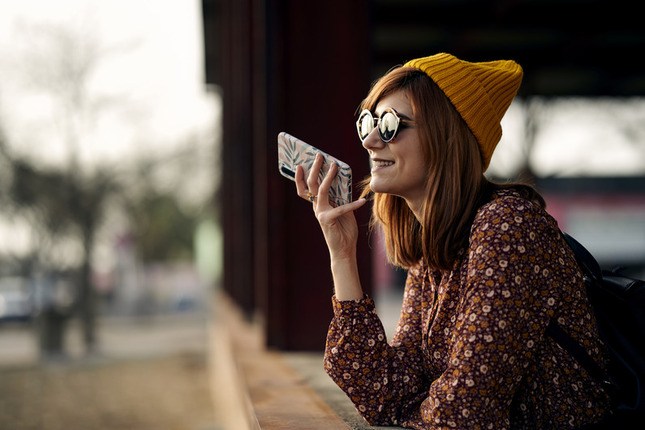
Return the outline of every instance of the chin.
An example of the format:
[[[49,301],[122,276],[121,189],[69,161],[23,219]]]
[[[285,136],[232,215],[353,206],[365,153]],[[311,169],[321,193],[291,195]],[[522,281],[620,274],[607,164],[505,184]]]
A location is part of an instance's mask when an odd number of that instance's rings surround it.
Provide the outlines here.
[[[375,182],[371,182],[370,184],[370,188],[372,192],[384,194],[394,194],[393,191],[392,187],[377,181]]]
[[[373,177],[370,183],[370,188],[372,192],[381,193],[387,193],[387,187],[386,187],[381,183],[379,181],[375,181]]]

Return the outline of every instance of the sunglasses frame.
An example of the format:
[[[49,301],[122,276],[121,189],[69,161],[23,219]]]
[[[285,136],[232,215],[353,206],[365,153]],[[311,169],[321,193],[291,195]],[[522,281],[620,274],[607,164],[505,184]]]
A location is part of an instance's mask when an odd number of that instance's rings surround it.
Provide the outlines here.
[[[364,142],[367,137],[374,129],[378,129],[378,135],[382,142],[389,143],[395,139],[400,129],[401,125],[404,125],[407,120],[401,119],[395,109],[387,107],[379,117],[375,117],[369,109],[363,109],[359,115],[356,124],[357,132],[361,141]],[[392,114],[396,120],[394,132],[391,138],[387,139],[384,138],[379,126],[382,119],[388,113]],[[365,115],[369,115],[372,120],[373,128],[363,138],[361,132],[361,124]]]

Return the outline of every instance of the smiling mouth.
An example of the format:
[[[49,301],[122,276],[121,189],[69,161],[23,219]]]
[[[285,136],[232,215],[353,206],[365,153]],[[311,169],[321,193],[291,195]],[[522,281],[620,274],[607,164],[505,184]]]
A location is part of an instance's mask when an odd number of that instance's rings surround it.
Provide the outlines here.
[[[393,165],[394,163],[393,161],[379,160],[372,160],[372,167],[387,167]]]

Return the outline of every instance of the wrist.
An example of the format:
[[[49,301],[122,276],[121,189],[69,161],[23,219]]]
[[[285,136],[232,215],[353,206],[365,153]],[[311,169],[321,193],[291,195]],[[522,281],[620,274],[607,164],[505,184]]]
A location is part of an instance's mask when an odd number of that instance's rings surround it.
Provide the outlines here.
[[[363,292],[361,286],[355,254],[350,255],[336,256],[331,259],[331,268],[336,298],[341,301],[348,300],[360,300],[363,296]]]
[[[345,251],[340,251],[330,252],[330,259],[332,266],[335,264],[339,264],[356,263],[357,260],[356,255],[356,249]]]

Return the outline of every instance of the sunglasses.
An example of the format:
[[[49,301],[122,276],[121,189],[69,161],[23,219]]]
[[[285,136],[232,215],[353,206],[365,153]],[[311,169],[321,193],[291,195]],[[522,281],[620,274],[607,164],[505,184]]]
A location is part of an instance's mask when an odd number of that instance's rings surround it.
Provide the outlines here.
[[[386,108],[380,117],[375,118],[369,110],[365,109],[361,112],[356,123],[357,132],[362,143],[372,131],[377,127],[380,139],[385,143],[391,142],[396,136],[400,129],[407,127],[408,126],[404,123],[408,121],[400,118],[395,110],[391,108]]]

